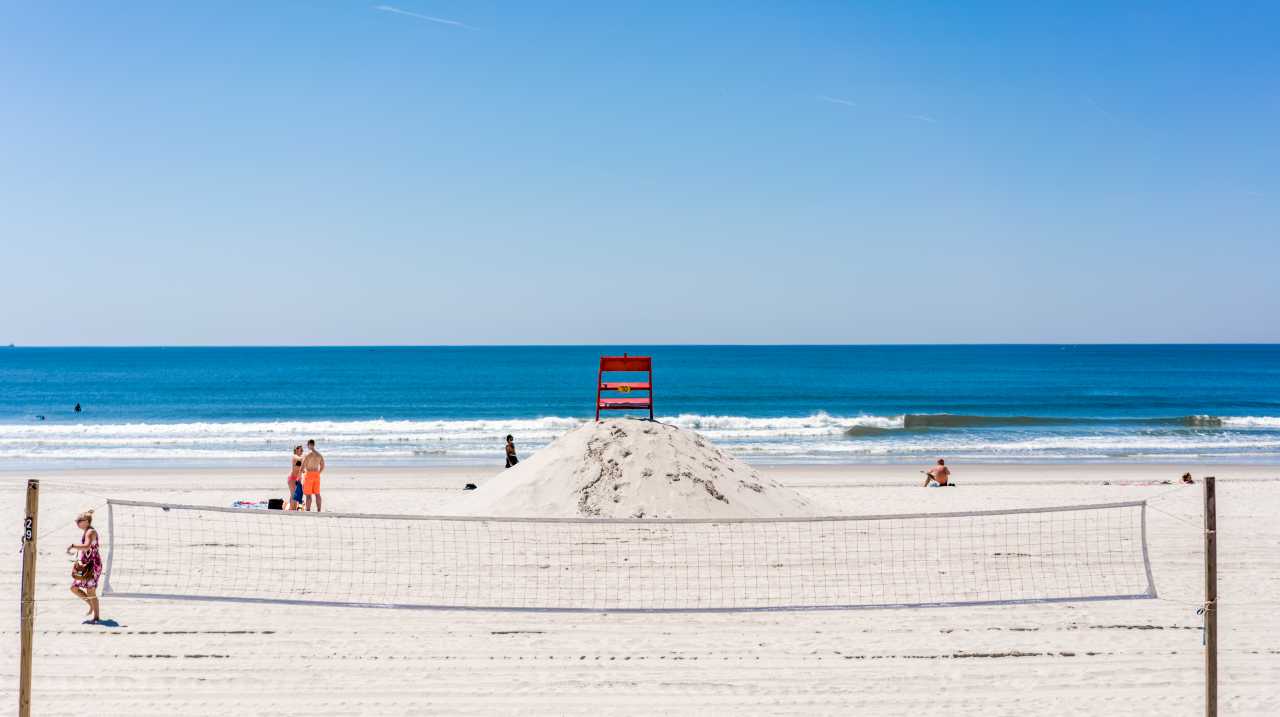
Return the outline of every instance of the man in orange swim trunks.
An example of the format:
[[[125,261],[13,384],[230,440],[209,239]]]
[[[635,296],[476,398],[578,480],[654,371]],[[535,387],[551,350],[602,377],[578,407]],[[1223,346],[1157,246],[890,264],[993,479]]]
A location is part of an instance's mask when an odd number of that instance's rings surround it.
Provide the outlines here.
[[[315,499],[316,511],[321,513],[322,507],[322,501],[320,493],[320,484],[321,474],[326,466],[323,456],[315,449],[315,440],[308,440],[307,444],[308,452],[303,458],[302,462],[303,478],[303,492],[305,499],[305,511],[311,511],[313,495]]]

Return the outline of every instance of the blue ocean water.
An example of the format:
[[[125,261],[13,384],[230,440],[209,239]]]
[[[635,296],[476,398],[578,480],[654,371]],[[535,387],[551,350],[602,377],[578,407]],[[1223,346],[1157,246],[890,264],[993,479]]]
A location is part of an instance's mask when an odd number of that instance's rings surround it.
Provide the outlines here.
[[[597,359],[603,352],[653,355],[658,416],[701,431],[751,462],[911,462],[935,456],[986,461],[1142,461],[1146,460],[1280,462],[1280,345],[1001,345],[997,346],[689,346],[225,348],[0,348],[0,460],[5,466],[58,465],[276,463],[291,445],[313,437],[335,458],[365,464],[499,461],[502,435],[513,433],[525,454],[592,416]]]

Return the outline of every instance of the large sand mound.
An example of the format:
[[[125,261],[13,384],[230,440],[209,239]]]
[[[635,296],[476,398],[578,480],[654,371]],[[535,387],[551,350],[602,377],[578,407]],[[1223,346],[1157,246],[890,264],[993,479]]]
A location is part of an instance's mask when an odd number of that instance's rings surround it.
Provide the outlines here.
[[[809,502],[797,493],[759,475],[753,468],[728,454],[697,433],[661,423],[631,419],[612,419],[586,424],[563,435],[525,461],[493,478],[474,492],[450,506],[452,513],[469,515],[626,518],[779,517],[812,514]]]

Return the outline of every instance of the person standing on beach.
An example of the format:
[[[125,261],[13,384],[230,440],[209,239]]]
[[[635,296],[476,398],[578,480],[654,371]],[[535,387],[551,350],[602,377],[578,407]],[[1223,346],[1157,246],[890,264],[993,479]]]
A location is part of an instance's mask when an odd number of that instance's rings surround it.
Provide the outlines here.
[[[315,500],[316,512],[322,512],[322,501],[320,493],[320,483],[321,475],[325,467],[325,461],[323,457],[316,449],[314,440],[308,440],[307,444],[308,452],[302,459],[303,482],[303,492],[305,500],[305,511],[311,511],[313,495]]]
[[[287,479],[288,495],[288,510],[297,510],[302,499],[302,471],[303,445],[296,445],[291,458],[291,470]]]
[[[505,452],[506,456],[506,468],[513,467],[519,463],[514,443],[514,439],[512,435],[508,434],[506,438]]]
[[[92,623],[100,622],[99,600],[95,593],[103,567],[99,551],[99,539],[97,531],[92,526],[93,510],[79,514],[76,519],[77,526],[83,530],[81,542],[69,545],[66,552],[79,551],[77,561],[73,564],[71,592],[79,598],[85,601],[89,608],[88,614],[92,616]]]
[[[924,487],[928,487],[930,482],[934,482],[940,487],[945,487],[949,484],[950,470],[945,464],[944,459],[938,459],[936,466],[926,472],[926,478],[924,483]]]

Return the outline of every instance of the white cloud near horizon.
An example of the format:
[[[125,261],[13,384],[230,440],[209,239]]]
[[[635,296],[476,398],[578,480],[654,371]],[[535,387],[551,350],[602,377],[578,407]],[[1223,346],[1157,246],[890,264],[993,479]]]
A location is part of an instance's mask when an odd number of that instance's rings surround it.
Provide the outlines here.
[[[388,5],[377,5],[373,9],[384,12],[402,15],[430,22],[469,29],[476,29],[471,26],[459,21],[417,13]]]
[[[820,101],[847,106],[856,106],[854,102],[849,100],[825,95],[819,95],[815,98]]]
[[[915,114],[907,116],[912,119],[933,124],[937,124],[939,120],[931,116],[923,114]]]

